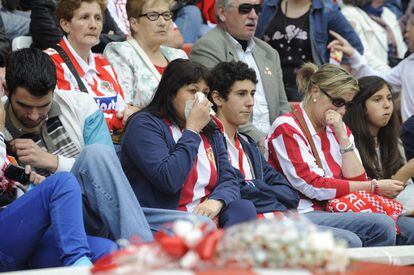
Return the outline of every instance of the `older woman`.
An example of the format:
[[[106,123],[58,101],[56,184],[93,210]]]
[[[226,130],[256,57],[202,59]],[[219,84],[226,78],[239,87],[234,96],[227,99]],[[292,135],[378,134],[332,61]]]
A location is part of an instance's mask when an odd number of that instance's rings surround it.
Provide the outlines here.
[[[328,200],[340,197],[359,190],[376,191],[381,195],[394,197],[403,189],[403,183],[396,180],[369,180],[361,163],[358,152],[354,144],[354,138],[343,122],[342,117],[354,96],[359,90],[357,82],[352,76],[340,67],[328,64],[319,67],[307,62],[298,73],[299,90],[304,93],[304,98],[300,106],[296,107],[293,112],[277,118],[272,126],[272,131],[268,138],[269,156],[269,162],[286,176],[288,180],[302,195],[299,205],[298,210],[317,224],[344,229],[355,233],[361,239],[363,246],[395,245],[396,236],[392,219],[383,214],[365,213],[329,213],[322,211],[324,203]]]
[[[126,6],[127,14],[129,19],[132,37],[125,42],[111,43],[105,49],[104,54],[119,74],[119,81],[125,92],[126,102],[142,108],[148,105],[152,99],[153,95],[165,68],[170,61],[179,58],[187,59],[185,52],[180,50],[161,45],[167,41],[168,35],[168,31],[171,27],[173,13],[170,10],[170,0],[128,0]]]
[[[118,82],[116,73],[102,55],[96,55],[92,53],[91,48],[99,42],[99,36],[102,30],[103,20],[103,12],[105,8],[105,0],[60,0],[57,4],[56,11],[56,15],[61,28],[65,34],[61,41],[52,49],[46,50],[54,62],[56,67],[58,80],[56,89],[59,91],[71,91],[71,93],[60,93],[60,96],[64,102],[73,108],[77,108],[79,100],[89,100],[93,104],[98,104],[99,109],[103,111],[108,126],[111,132],[118,130],[123,128],[122,118],[126,109],[123,92],[121,87]],[[77,90],[77,94],[72,92]]]
[[[192,63],[188,60],[178,59],[173,61],[168,65],[157,89],[153,100],[146,108],[132,116],[126,128],[122,146],[121,163],[138,199],[143,206],[167,209],[176,209],[199,214],[218,219],[220,226],[227,227],[239,222],[255,219],[256,211],[252,202],[240,199],[239,182],[230,163],[220,130],[210,120],[210,112],[211,103],[206,99],[195,99],[196,92],[207,93],[209,89],[206,83],[209,73],[205,67]]]

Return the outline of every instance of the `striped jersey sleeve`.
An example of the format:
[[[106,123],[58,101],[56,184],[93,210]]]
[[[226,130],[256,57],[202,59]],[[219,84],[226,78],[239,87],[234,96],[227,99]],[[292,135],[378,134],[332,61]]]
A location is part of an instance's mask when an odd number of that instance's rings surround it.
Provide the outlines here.
[[[303,132],[292,114],[288,114],[277,118],[272,127],[273,131],[269,136],[267,141],[269,150],[269,161],[271,165],[284,174],[290,183],[305,197],[312,200],[321,201],[327,200],[342,196],[350,192],[349,181],[342,178],[341,167],[341,159],[338,159],[338,154],[331,154],[331,151],[338,149],[334,146],[337,141],[333,134],[329,132],[319,136],[320,139],[314,143],[318,151],[323,165],[323,169],[319,168],[314,157],[310,146]]]

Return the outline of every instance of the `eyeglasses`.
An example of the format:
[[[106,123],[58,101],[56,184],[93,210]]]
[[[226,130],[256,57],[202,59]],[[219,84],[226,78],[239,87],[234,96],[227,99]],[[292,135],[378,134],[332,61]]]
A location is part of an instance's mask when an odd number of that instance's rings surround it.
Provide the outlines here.
[[[260,13],[262,9],[262,5],[260,4],[252,4],[246,3],[238,6],[238,10],[239,14],[248,14],[254,9],[256,14],[258,14]]]
[[[165,21],[168,21],[172,19],[173,15],[174,14],[170,11],[167,11],[160,13],[154,11],[152,12],[148,12],[144,14],[142,14],[138,17],[144,17],[144,16],[148,18],[148,20],[153,21],[157,21],[161,15]]]
[[[352,105],[352,101],[348,102],[344,99],[340,97],[333,97],[325,91],[319,87],[319,90],[328,97],[331,101],[332,105],[336,106],[334,107],[340,108],[344,106],[347,108],[348,108]]]

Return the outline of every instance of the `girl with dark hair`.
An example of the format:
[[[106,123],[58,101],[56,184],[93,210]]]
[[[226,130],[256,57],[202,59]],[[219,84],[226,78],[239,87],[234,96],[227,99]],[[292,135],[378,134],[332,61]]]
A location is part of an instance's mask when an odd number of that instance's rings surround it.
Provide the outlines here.
[[[121,162],[134,191],[142,206],[169,209],[177,209],[207,216],[212,219],[217,217],[220,226],[227,227],[240,222],[255,219],[256,215],[256,209],[250,201],[240,199],[239,183],[230,164],[221,133],[211,121],[210,116],[211,103],[207,99],[203,99],[199,92],[207,95],[209,88],[206,83],[209,77],[209,72],[204,66],[193,63],[187,60],[178,59],[171,62],[165,70],[151,103],[145,108],[131,117],[127,125],[122,145]]]
[[[407,182],[410,178],[414,176],[414,158],[405,164],[402,149],[398,137],[399,137],[397,116],[392,97],[390,85],[381,78],[376,76],[369,76],[359,79],[360,92],[354,97],[353,102],[344,116],[344,120],[354,135],[356,147],[358,148],[366,173],[370,178],[381,179],[393,178],[402,182]],[[400,228],[401,233],[397,241],[398,244],[414,244],[414,219],[402,215],[397,222]]]

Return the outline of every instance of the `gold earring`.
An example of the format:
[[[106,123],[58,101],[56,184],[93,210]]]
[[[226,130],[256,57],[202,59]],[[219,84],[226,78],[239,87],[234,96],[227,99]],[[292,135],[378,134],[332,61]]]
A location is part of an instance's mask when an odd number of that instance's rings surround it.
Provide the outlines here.
[[[313,102],[316,103],[317,102],[316,98],[313,98]]]

